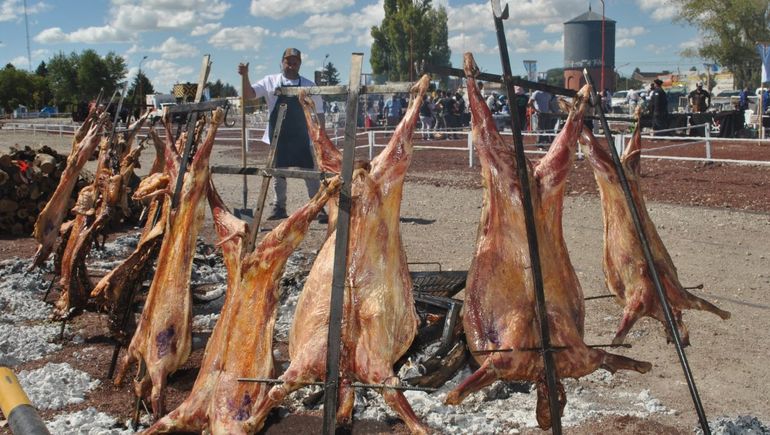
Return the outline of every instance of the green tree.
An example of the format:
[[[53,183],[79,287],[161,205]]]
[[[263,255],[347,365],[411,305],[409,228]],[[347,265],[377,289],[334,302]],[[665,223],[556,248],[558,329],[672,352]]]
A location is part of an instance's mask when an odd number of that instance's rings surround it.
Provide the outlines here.
[[[60,53],[50,59],[47,66],[50,85],[56,103],[61,108],[69,104],[75,104],[80,101],[88,101],[97,97],[101,89],[104,89],[104,95],[110,96],[118,87],[120,81],[125,77],[127,71],[124,59],[110,52],[103,58],[93,50],[88,49],[79,54],[74,52],[68,55]]]
[[[433,8],[430,0],[385,0],[384,5],[385,16],[380,26],[373,26],[370,33],[374,40],[372,45],[370,62],[373,73],[388,80],[401,81],[414,79],[415,65],[426,63],[438,66],[452,66],[449,60],[451,53],[448,44],[447,15],[444,7]]]
[[[734,74],[736,87],[759,85],[760,80],[761,62],[755,48],[757,41],[770,41],[770,3],[766,0],[674,0],[680,10],[678,20],[690,23],[700,29],[704,36],[702,46],[694,50],[685,50],[684,55],[689,56],[696,55],[715,62],[729,69]]]
[[[330,60],[323,68],[321,73],[322,79],[326,85],[336,85],[340,83],[339,74],[338,70],[333,64]]]
[[[139,71],[131,83],[127,92],[126,101],[135,106],[140,106],[145,103],[145,95],[156,93],[155,92],[153,85],[143,72]],[[135,111],[138,116],[139,111],[138,107]]]
[[[211,98],[220,98],[233,97],[238,96],[237,90],[233,86],[228,83],[223,83],[219,78],[215,83],[209,82],[208,81],[207,86],[209,89],[209,94]]]
[[[48,73],[48,70],[45,62],[41,60],[41,62],[36,69],[35,74],[42,77],[46,77]]]
[[[28,73],[22,70],[17,70],[13,65],[9,63],[0,72],[0,107],[2,107],[4,113],[10,113],[20,105],[28,106],[30,102],[30,96],[34,90],[32,81]]]

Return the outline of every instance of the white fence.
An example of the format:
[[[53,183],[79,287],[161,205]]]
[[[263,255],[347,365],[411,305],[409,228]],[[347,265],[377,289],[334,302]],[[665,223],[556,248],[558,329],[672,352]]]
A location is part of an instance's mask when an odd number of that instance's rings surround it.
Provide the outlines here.
[[[643,150],[642,157],[673,160],[763,165],[770,165],[770,161],[725,159],[715,159],[712,155],[711,125],[702,124],[657,131],[655,136],[643,135],[647,145]],[[78,124],[65,124],[14,122],[5,122],[1,131],[29,131],[33,134],[43,134],[72,135],[78,128]],[[357,148],[367,148],[370,160],[376,155],[378,148],[384,148],[392,135],[393,129],[372,129],[357,133],[357,137],[366,136],[366,145],[357,146]],[[463,138],[464,142],[462,146],[415,145],[415,149],[429,150],[434,149],[462,152],[467,154],[469,168],[474,165],[474,154],[470,132],[466,129],[449,133]],[[267,121],[259,117],[247,120],[246,141],[248,150],[253,149],[252,144],[262,139]],[[656,155],[655,151],[680,147],[689,147],[700,143],[704,144],[704,157],[690,157],[663,155]],[[216,142],[240,144],[241,140],[240,134],[241,128],[219,128]],[[339,122],[326,123],[332,132],[331,138],[338,147],[341,143],[344,119]],[[630,139],[630,134],[621,132],[614,135],[616,149],[621,153]],[[661,136],[660,133],[681,132],[688,135],[692,129],[703,129],[705,136]],[[730,138],[718,138],[719,142],[769,143],[769,140]],[[675,143],[660,146],[650,145],[650,140],[661,140]],[[543,150],[531,149],[524,152],[532,154],[545,154]],[[535,136],[541,133],[522,131],[523,136]],[[505,137],[512,137],[510,130],[506,130],[501,133]],[[421,134],[420,129],[415,129],[414,135],[417,139]],[[583,153],[579,144],[577,152],[578,157],[582,157]],[[541,135],[555,137],[556,133],[552,132]],[[163,130],[159,128],[159,135],[164,135]]]

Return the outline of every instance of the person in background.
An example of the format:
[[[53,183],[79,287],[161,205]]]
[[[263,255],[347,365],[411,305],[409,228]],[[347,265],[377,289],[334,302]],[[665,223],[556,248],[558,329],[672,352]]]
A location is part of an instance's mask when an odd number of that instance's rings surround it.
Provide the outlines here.
[[[609,89],[607,88],[606,87],[602,93],[601,99],[602,103],[602,110],[606,113],[611,113],[612,111],[612,95]]]
[[[628,109],[628,113],[632,115],[635,113],[636,109],[640,102],[641,98],[638,91],[631,89],[628,92],[627,97]]]
[[[455,132],[454,133],[455,125],[454,123],[456,108],[455,106],[456,102],[452,96],[451,91],[447,91],[440,100],[440,104],[442,108],[442,114],[444,122],[447,132],[447,139],[456,139]]]
[[[315,169],[315,163],[303,109],[297,96],[275,96],[275,89],[280,87],[301,86],[315,86],[314,82],[300,75],[301,53],[297,48],[287,48],[283,53],[281,61],[281,73],[268,75],[253,84],[249,81],[248,64],[240,63],[237,71],[241,75],[245,99],[254,99],[262,97],[266,99],[270,115],[268,126],[261,141],[269,144],[277,122],[278,109],[282,104],[286,104],[287,110],[275,148],[276,167],[296,167],[308,169]],[[286,206],[287,194],[287,182],[285,177],[273,177],[273,193],[272,210],[266,219],[276,220],[288,217]],[[319,96],[313,96],[318,118],[321,128],[325,128],[324,106],[323,101]],[[320,186],[319,179],[305,179],[308,197],[312,198],[317,192]],[[319,222],[329,222],[326,213],[322,210],[318,217]]]
[[[749,109],[749,98],[748,100],[749,93],[749,89],[748,87],[744,87],[739,94],[739,98],[737,110],[744,111]]]
[[[380,120],[385,120],[384,107],[384,99],[382,95],[379,95],[379,97],[377,103],[377,110],[378,116]]]
[[[425,140],[431,140],[431,132],[434,126],[435,120],[434,114],[435,106],[432,100],[432,97],[428,96],[424,99],[420,109],[419,116],[421,125],[422,139]]]
[[[511,106],[516,109],[511,114],[518,116],[519,124],[522,131],[527,131],[527,108],[529,100],[529,96],[525,92],[524,88],[520,86],[514,86],[514,100]]]
[[[550,137],[544,133],[553,128],[554,122],[553,112],[552,108],[554,97],[550,92],[542,90],[535,90],[531,95],[529,99],[529,104],[534,110],[532,118],[533,129],[538,132],[537,143],[539,148],[543,148],[550,145]],[[545,80],[540,80],[539,83],[545,84]]]
[[[667,96],[662,87],[663,82],[659,79],[655,79],[653,83],[649,99],[649,110],[652,116],[652,123],[653,135],[656,135],[655,131],[667,129],[668,117]]]
[[[401,119],[402,111],[402,107],[401,98],[396,95],[397,94],[392,94],[390,98],[385,102],[384,109],[387,121],[387,126],[396,126]]]
[[[693,113],[701,113],[706,112],[710,105],[710,101],[711,97],[709,92],[703,89],[703,82],[697,82],[696,89],[690,92],[688,96],[688,100]]]

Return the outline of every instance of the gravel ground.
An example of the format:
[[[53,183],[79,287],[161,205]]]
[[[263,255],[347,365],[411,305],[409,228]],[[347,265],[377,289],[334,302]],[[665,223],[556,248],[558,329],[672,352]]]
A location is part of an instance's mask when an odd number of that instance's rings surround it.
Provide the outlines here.
[[[684,314],[693,344],[685,351],[714,433],[770,433],[770,390],[760,381],[770,375],[767,357],[770,273],[770,170],[754,167],[642,161],[649,210],[686,286],[704,284],[696,293],[733,314],[727,322],[707,313],[691,311]],[[691,434],[698,422],[674,347],[666,344],[662,326],[656,321],[645,319],[636,324],[627,340],[634,347],[616,352],[653,363],[653,370],[649,374],[619,373],[611,376],[601,371],[568,385],[565,420],[571,434],[620,433]],[[405,188],[402,209],[402,234],[409,261],[432,264],[413,264],[413,270],[432,270],[440,264],[443,270],[468,270],[482,201],[477,168],[467,170],[467,162],[439,153],[418,152]],[[576,162],[564,208],[564,229],[569,251],[586,296],[606,294],[601,265],[602,239],[601,207],[586,164]],[[466,406],[469,414],[438,418],[449,411],[410,392],[410,401],[425,407],[422,416],[432,427],[452,433],[466,423],[482,434],[494,426],[501,433],[541,433],[531,426],[533,395],[502,391],[504,407],[498,408],[486,400],[486,390]],[[19,370],[35,370],[50,362],[69,362],[75,369],[87,372],[94,379],[102,377],[111,349],[94,314],[73,321],[67,336],[83,335],[85,342],[56,344],[43,339],[39,356],[18,356],[15,349],[28,346],[27,342],[0,342],[0,356],[15,358]],[[130,392],[104,382],[79,404],[66,406],[56,419],[66,428],[103,418],[105,429],[130,419]],[[23,299],[24,291],[39,299],[45,289],[40,276],[30,276],[30,283],[9,296],[0,289],[0,327],[44,328],[40,335],[51,338],[45,327],[58,333],[57,325],[46,324],[44,309],[29,301],[33,318],[19,322],[11,320],[17,311],[4,308]],[[607,299],[586,302],[586,343],[609,343],[622,313],[613,301]],[[296,410],[271,423],[264,433],[311,432],[320,427],[320,414],[314,410]],[[360,414],[378,421],[361,422],[362,433],[403,433],[406,427],[391,418],[390,410],[370,405]],[[191,385],[200,356],[200,349],[171,381],[168,406],[181,402]],[[225,201],[235,207],[241,206],[241,176],[214,175],[214,180]],[[31,238],[0,240],[0,259],[29,258],[35,250]],[[58,145],[63,151],[70,145],[57,137],[5,136],[0,129],[0,147],[15,143]],[[326,229],[315,222],[300,250],[310,256],[319,247]],[[216,148],[212,163],[239,165],[240,157],[232,147]],[[289,180],[289,209],[294,209],[304,201],[302,182]],[[0,264],[0,276],[15,282],[23,278],[13,274],[18,263],[13,260]],[[213,232],[208,219],[201,239],[213,243]],[[256,197],[258,180],[250,177],[250,201]],[[207,320],[200,320],[202,331],[211,326],[212,312]],[[0,331],[6,340],[16,332],[4,329]],[[249,155],[252,162],[261,162],[262,154]],[[378,397],[363,397],[368,403],[377,403]],[[153,157],[145,153],[146,169]],[[45,414],[47,421],[54,421],[55,414]],[[90,358],[75,358],[77,352]]]

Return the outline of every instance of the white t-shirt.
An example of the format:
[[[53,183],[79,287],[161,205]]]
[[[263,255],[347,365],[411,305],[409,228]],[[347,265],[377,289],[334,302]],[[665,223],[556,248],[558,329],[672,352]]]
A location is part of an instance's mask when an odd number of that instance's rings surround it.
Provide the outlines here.
[[[265,97],[268,105],[268,114],[272,113],[274,107],[278,98],[275,94],[275,89],[284,86],[297,86],[301,83],[302,87],[315,86],[314,82],[302,76],[299,79],[291,80],[283,76],[283,73],[268,75],[251,85],[256,94],[256,98]],[[317,113],[323,113],[323,101],[321,97],[313,94],[312,98],[315,104]],[[270,144],[269,129],[265,129],[262,139],[262,141],[268,144]]]

